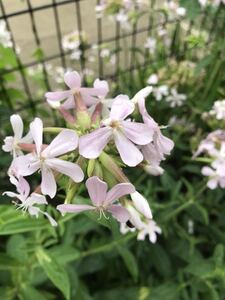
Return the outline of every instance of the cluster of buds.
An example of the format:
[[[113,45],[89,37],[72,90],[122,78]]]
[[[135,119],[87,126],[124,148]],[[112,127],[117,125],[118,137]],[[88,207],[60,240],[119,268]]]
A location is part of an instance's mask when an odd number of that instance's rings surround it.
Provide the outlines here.
[[[6,137],[4,141],[3,150],[12,153],[13,159],[8,171],[11,183],[16,187],[17,193],[5,192],[8,196],[19,199],[18,206],[28,213],[37,217],[40,213],[46,216],[54,227],[58,224],[47,212],[40,210],[39,205],[48,204],[46,197],[54,198],[57,194],[57,183],[62,176],[66,176],[65,199],[64,203],[56,207],[62,214],[86,211],[93,211],[99,213],[99,218],[104,217],[108,219],[111,215],[126,228],[124,224],[132,224],[139,232],[138,237],[143,240],[147,233],[153,243],[156,239],[156,233],[161,233],[160,229],[153,220],[151,211],[147,200],[139,194],[124,173],[122,168],[129,167],[139,167],[155,175],[161,174],[163,170],[160,166],[160,162],[170,153],[174,145],[173,141],[163,135],[160,127],[147,112],[145,105],[145,99],[152,90],[151,85],[139,91],[131,100],[125,95],[119,95],[113,99],[106,99],[109,88],[106,81],[96,79],[92,88],[82,87],[80,75],[76,71],[64,74],[64,80],[69,89],[64,91],[50,92],[45,94],[47,102],[61,113],[66,123],[66,128],[52,127],[44,128],[41,118],[35,118],[30,124],[30,129],[27,135],[23,137],[23,122],[19,115],[12,115],[10,121],[15,135]],[[91,205],[84,203],[74,203],[78,189],[84,180],[91,200]],[[28,182],[25,178],[37,172],[41,175],[41,184],[35,188],[34,192],[30,194],[30,187]],[[43,144],[43,133],[55,134],[54,139],[48,144]]]
[[[202,153],[206,154],[208,158],[207,160],[211,167],[205,165],[202,169],[202,175],[209,177],[207,185],[210,189],[214,189],[218,187],[225,188],[225,130],[218,129],[218,130],[212,132],[205,138],[207,139],[202,140],[194,156],[195,157]]]

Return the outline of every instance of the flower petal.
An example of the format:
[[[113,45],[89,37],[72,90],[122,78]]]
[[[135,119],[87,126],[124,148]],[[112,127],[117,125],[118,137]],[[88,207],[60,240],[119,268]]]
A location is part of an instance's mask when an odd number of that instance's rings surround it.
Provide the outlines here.
[[[117,130],[115,132],[114,130],[114,135],[115,143],[121,158],[123,162],[127,165],[131,167],[133,167],[137,165],[143,160],[143,156],[137,147],[125,137],[122,133]]]
[[[74,181],[76,182],[80,182],[84,179],[84,175],[82,170],[79,165],[78,165],[75,163],[55,158],[49,158],[51,159],[46,159],[46,161],[45,162],[48,167],[68,176]]]
[[[48,158],[53,158],[64,154],[68,152],[72,151],[76,149],[78,145],[78,137],[75,131],[68,129],[66,129],[61,131],[45,149],[46,150],[42,151],[42,155]]]
[[[216,174],[214,170],[211,168],[206,166],[204,167],[203,167],[201,171],[202,175],[207,176],[214,176]]]
[[[10,121],[13,129],[14,135],[16,139],[21,139],[23,134],[23,122],[21,118],[18,114],[15,114],[10,117]]]
[[[147,218],[150,219],[152,219],[152,213],[148,202],[140,193],[136,191],[137,192],[135,192],[131,194],[131,198],[133,202],[136,209]]]
[[[124,119],[133,112],[135,107],[133,103],[130,101],[128,96],[126,95],[120,95],[116,97],[112,105],[110,114],[110,118],[113,120],[122,120]]]
[[[55,179],[53,173],[50,169],[45,166],[43,166],[41,170],[42,176],[41,186],[41,190],[44,195],[49,195],[52,199],[56,194],[56,192],[57,188]]]
[[[128,210],[125,208],[119,205],[112,205],[108,207],[107,211],[109,211],[118,222],[125,223],[128,221],[130,216]]]
[[[42,213],[47,217],[51,225],[54,227],[58,226],[57,222],[46,212],[39,211]]]
[[[70,95],[71,97],[71,91],[69,90],[67,91],[61,91],[51,92],[47,92],[45,95],[46,99],[52,101],[60,101],[65,99],[69,97]]]
[[[36,146],[37,152],[37,154],[40,154],[43,141],[43,123],[41,119],[39,118],[35,118],[33,122],[31,122],[30,126],[30,130]]]
[[[85,211],[89,210],[93,210],[96,208],[94,207],[89,205],[83,204],[61,204],[56,207],[58,211],[59,210],[62,214],[69,212],[67,213],[76,213]]]
[[[109,91],[109,86],[107,82],[108,81],[97,79],[94,82],[93,87],[94,85],[94,90],[95,88],[98,92],[99,90],[99,96],[105,97],[106,95]]]
[[[70,72],[66,72],[64,76],[64,80],[66,84],[70,89],[77,88],[81,87],[81,78],[78,72],[74,71]]]
[[[212,178],[207,182],[207,186],[211,189],[212,189],[212,190],[216,188],[218,184],[218,178],[214,177]]]
[[[148,86],[144,88],[137,92],[133,98],[132,97],[132,102],[137,103],[138,103],[139,99],[144,99],[153,91],[153,87],[152,86]]]
[[[86,181],[86,186],[88,190],[88,192],[94,206],[101,206],[104,202],[106,198],[107,189],[108,187],[106,183],[98,178],[97,176],[93,176]]]
[[[97,129],[96,130],[86,135],[80,137],[79,142],[79,153],[86,158],[93,159],[97,158],[105,147],[110,139],[110,138],[112,134],[112,129],[109,127],[105,127]]]
[[[158,139],[154,142],[156,143],[158,147],[160,152],[161,152],[163,156],[164,154],[169,155],[171,151],[174,147],[174,142],[170,139],[165,136],[160,132],[159,132],[156,139]]]
[[[32,193],[29,198],[30,198],[30,201],[31,205],[36,204],[48,204],[48,203],[45,196],[37,193]]]
[[[117,200],[122,197],[126,195],[131,194],[135,192],[135,188],[132,184],[128,183],[121,183],[116,185],[107,193],[107,194],[106,198],[104,202],[104,204],[108,204],[112,203],[116,200]]]
[[[31,153],[30,153],[23,156],[20,156],[14,159],[10,168],[11,169],[16,172],[17,177],[20,176],[28,176],[32,174],[37,171],[40,167],[40,161]]]
[[[67,110],[75,108],[75,103],[74,96],[72,95],[70,95],[61,106],[65,109],[67,109]]]
[[[154,130],[149,127],[145,124],[134,122],[127,121],[123,121],[122,123],[124,135],[133,142],[139,145],[145,145],[149,143],[153,140]]]
[[[54,101],[58,101],[63,100],[67,98],[72,94],[70,90],[69,91],[65,91],[49,92],[45,93],[45,97],[47,100]]]

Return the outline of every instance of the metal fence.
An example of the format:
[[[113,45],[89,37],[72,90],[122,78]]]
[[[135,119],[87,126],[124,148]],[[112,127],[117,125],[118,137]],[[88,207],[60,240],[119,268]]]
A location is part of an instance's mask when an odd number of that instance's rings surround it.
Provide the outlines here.
[[[112,35],[105,37],[105,29],[104,20],[100,18],[95,18],[95,11],[90,12],[90,17],[83,18],[83,3],[86,3],[86,9],[88,9],[87,3],[91,6],[99,4],[99,0],[95,1],[89,0],[56,0],[46,1],[46,4],[38,6],[36,1],[24,0],[24,9],[12,12],[7,12],[7,1],[0,0],[0,8],[1,10],[0,19],[5,21],[7,29],[11,33],[12,49],[15,54],[15,62],[13,66],[0,68],[0,93],[4,107],[8,109],[9,113],[13,111],[19,111],[29,108],[33,115],[36,113],[37,105],[43,104],[43,97],[37,96],[33,91],[32,85],[27,74],[27,70],[31,67],[41,65],[44,86],[43,90],[49,90],[53,89],[47,68],[47,63],[57,60],[57,64],[66,69],[69,65],[68,58],[72,51],[65,51],[62,46],[63,28],[61,20],[67,17],[65,9],[67,7],[71,14],[72,10],[74,26],[79,32],[80,49],[82,53],[79,60],[79,67],[76,62],[76,67],[79,71],[84,72],[88,65],[86,54],[95,42],[98,47],[98,59],[95,65],[96,76],[100,78],[112,79],[116,80],[121,73],[128,72],[132,74],[135,70],[156,63],[149,53],[147,49],[138,61],[136,58],[139,46],[143,48],[143,38],[151,36],[156,28],[170,26],[171,37],[172,43],[164,54],[157,58],[166,61],[166,58],[176,56],[177,60],[185,58],[188,46],[185,37],[189,35],[195,26],[200,31],[206,27],[209,33],[207,43],[209,44],[216,38],[218,33],[223,36],[225,23],[224,10],[222,6],[218,7],[213,15],[209,15],[207,10],[201,12],[200,18],[192,19],[186,19],[185,28],[182,32],[182,42],[177,43],[178,35],[183,18],[176,18],[170,21],[163,12],[155,8],[157,4],[155,0],[150,0],[150,5],[151,9],[144,19],[144,20],[133,23],[131,30],[126,31],[122,30],[119,22],[115,22],[110,25],[115,28],[112,31]],[[17,18],[26,18],[26,25],[24,28],[24,35],[28,29],[32,32],[32,42],[38,50],[35,57],[29,56],[28,61],[24,61],[22,54],[17,52],[17,38],[16,34],[12,29],[11,21]],[[48,11],[55,31],[54,40],[55,45],[54,52],[50,54],[42,51],[43,43],[43,39],[39,30],[40,19],[37,17],[44,13]],[[6,79],[11,74],[16,74],[17,81],[20,88],[24,93],[25,97],[20,105],[16,105],[12,103]],[[101,55],[101,46],[110,43],[114,45],[115,63],[114,67],[109,69],[106,75],[104,61]],[[84,41],[81,33],[87,23],[93,23],[93,29],[96,40],[86,43],[83,48]],[[129,38],[129,45],[124,45],[123,40]],[[124,66],[123,59],[126,59],[126,66]],[[191,55],[195,56],[194,50]]]

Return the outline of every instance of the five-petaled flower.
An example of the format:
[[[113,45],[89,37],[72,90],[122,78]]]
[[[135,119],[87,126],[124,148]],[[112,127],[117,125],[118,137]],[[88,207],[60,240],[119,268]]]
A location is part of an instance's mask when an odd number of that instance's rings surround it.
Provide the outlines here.
[[[98,211],[101,219],[102,215],[107,218],[105,212],[111,213],[114,218],[123,223],[127,222],[130,216],[126,208],[125,208],[119,204],[114,204],[115,201],[124,196],[135,192],[135,189],[133,185],[129,183],[121,183],[114,186],[111,190],[107,192],[108,188],[107,182],[100,180],[97,176],[93,176],[86,181],[86,186],[93,205],[79,204],[66,204],[58,205],[57,208],[63,214],[67,212],[71,213],[75,212],[90,211]]]
[[[76,149],[78,144],[78,137],[75,131],[67,129],[61,131],[45,149],[42,144],[43,138],[43,125],[42,121],[37,117],[30,125],[30,130],[36,146],[36,150],[31,153],[18,157],[14,160],[12,164],[15,169],[20,173],[16,175],[26,176],[30,175],[37,171],[37,170],[41,170],[42,178],[41,186],[41,190],[44,195],[49,195],[52,199],[56,193],[56,182],[54,177],[53,170],[66,175],[76,182],[80,182],[83,180],[84,176],[82,169],[77,164],[57,158],[56,157],[60,156],[68,152],[72,151]]]
[[[105,81],[103,82],[99,80],[100,81],[95,82],[94,86],[93,88],[81,87],[81,78],[79,74],[75,71],[71,72],[67,72],[64,76],[64,80],[66,84],[69,88],[70,89],[65,91],[47,92],[45,95],[47,101],[50,105],[54,103],[55,102],[59,104],[60,104],[60,101],[64,101],[62,105],[61,106],[65,109],[70,109],[75,108],[75,104],[74,97],[76,97],[76,94],[80,94],[84,102],[87,106],[90,106],[96,103],[97,101],[96,97],[100,96],[104,96],[108,93],[107,87],[104,83]]]
[[[34,192],[30,194],[30,187],[28,183],[23,177],[19,177],[19,179],[16,178],[12,176],[10,178],[11,183],[15,185],[17,190],[17,193],[16,193],[9,191],[4,192],[3,195],[6,195],[12,198],[16,198],[21,202],[19,203],[14,202],[18,207],[18,208],[23,210],[24,212],[27,211],[32,216],[38,217],[40,213],[46,216],[53,227],[54,226],[58,226],[56,222],[48,213],[43,211],[38,207],[35,205],[47,205],[48,203],[46,200],[45,196],[42,195]]]
[[[112,105],[109,118],[102,121],[102,127],[86,135],[81,137],[79,141],[79,150],[80,154],[86,158],[93,159],[97,158],[111,139],[114,139],[115,144],[118,151],[123,162],[127,165],[132,167],[137,165],[143,160],[143,156],[141,152],[136,145],[145,145],[151,142],[153,138],[154,131],[145,124],[129,121],[131,120],[125,120],[134,110],[135,106],[129,99],[126,95],[118,95]]]

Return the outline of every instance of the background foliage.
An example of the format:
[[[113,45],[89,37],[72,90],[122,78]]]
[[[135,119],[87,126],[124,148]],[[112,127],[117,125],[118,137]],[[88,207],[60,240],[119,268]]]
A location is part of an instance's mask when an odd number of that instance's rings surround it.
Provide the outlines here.
[[[170,87],[177,87],[179,91],[187,95],[187,99],[181,107],[172,108],[164,101],[157,102],[151,94],[147,101],[149,113],[161,124],[167,124],[172,117],[177,118],[166,130],[166,134],[175,141],[175,148],[170,158],[164,163],[165,173],[159,177],[153,177],[135,170],[130,171],[129,177],[137,189],[148,199],[156,220],[164,232],[153,246],[148,240],[137,243],[136,233],[121,235],[117,224],[112,220],[105,223],[98,221],[96,217],[90,214],[67,215],[61,218],[54,208],[63,198],[63,194],[51,201],[51,212],[58,221],[59,225],[56,229],[51,227],[45,219],[33,219],[18,212],[5,197],[1,197],[0,216],[0,298],[8,300],[12,299],[37,300],[47,299],[110,300],[148,300],[221,300],[225,299],[225,263],[224,259],[225,243],[225,220],[224,191],[220,189],[212,191],[206,187],[206,180],[201,174],[201,162],[192,159],[192,155],[201,140],[209,131],[225,125],[221,123],[209,124],[202,119],[202,113],[211,109],[214,101],[225,98],[224,82],[225,57],[224,53],[225,45],[223,19],[221,17],[219,29],[215,32],[210,22],[206,22],[197,37],[191,34],[184,38],[179,21],[175,26],[170,58],[166,57],[163,46],[159,45],[157,54],[147,65],[131,73],[119,72],[119,76],[112,84],[116,93],[123,93],[131,96],[144,87],[149,76],[153,73],[157,73],[161,84],[166,84]],[[16,77],[12,73],[2,76],[9,98],[6,100],[3,88],[0,95],[1,135],[11,132],[7,118],[26,98],[25,92],[15,85]],[[9,66],[13,67],[17,65],[16,56],[12,48],[0,46],[0,69],[4,70]],[[11,158],[1,151],[0,169],[2,191],[7,190],[8,182],[5,175]],[[195,1],[180,1],[187,9],[187,15],[190,20],[200,17],[201,10]],[[56,123],[59,119],[46,108],[40,107],[36,114],[47,121],[50,115]],[[39,84],[38,94],[44,94],[43,77],[36,74],[32,80]],[[131,49],[137,65],[141,56],[145,54],[142,48]],[[21,113],[27,123],[31,120],[32,102],[31,107]],[[208,9],[207,20],[215,20],[215,12]],[[203,31],[207,33],[212,40],[210,44],[204,39]],[[41,59],[42,53],[39,49],[35,54],[37,59]],[[79,197],[87,197],[81,189]],[[185,46],[185,52],[180,50]],[[225,17],[223,6],[222,12]]]

